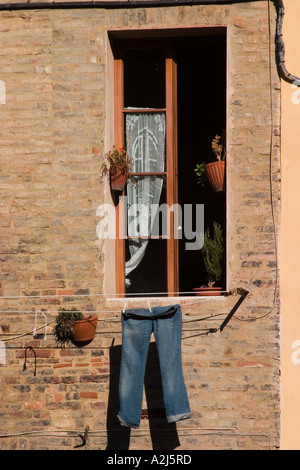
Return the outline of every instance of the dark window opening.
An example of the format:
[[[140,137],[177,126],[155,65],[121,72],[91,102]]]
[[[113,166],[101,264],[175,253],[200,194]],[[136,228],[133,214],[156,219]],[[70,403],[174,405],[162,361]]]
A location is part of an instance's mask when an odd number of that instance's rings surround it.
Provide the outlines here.
[[[147,294],[147,296],[159,294],[165,295],[168,289],[167,282],[167,257],[166,240],[160,240],[150,239],[146,247],[145,255],[134,271],[128,276],[130,279],[130,284],[126,286],[126,293],[131,295],[134,294],[140,295]],[[128,240],[126,240],[126,258],[129,259],[129,251]]]
[[[135,49],[126,51],[124,57],[124,108],[165,108],[165,70],[164,55],[162,50]]]
[[[222,193],[217,193],[207,184],[202,187],[198,185],[194,170],[197,163],[209,163],[215,160],[211,147],[211,140],[226,127],[226,39],[224,35],[193,38],[181,38],[177,44],[178,86],[178,178],[179,204],[204,204],[204,216],[205,228],[212,230],[213,222],[218,222],[223,229],[224,247],[226,246],[226,187]],[[181,292],[187,292],[206,283],[206,275],[200,251],[185,251],[185,240],[181,239],[179,246],[179,287]],[[226,249],[224,252],[222,278],[216,285],[226,288]]]
[[[147,194],[158,204],[180,205],[183,214],[186,205],[204,204],[204,229],[212,229],[214,222],[218,222],[223,229],[224,247],[223,272],[221,280],[216,284],[226,291],[226,186],[223,192],[217,194],[207,182],[203,187],[197,184],[197,178],[194,170],[197,163],[208,163],[215,160],[211,147],[211,140],[224,130],[226,136],[226,37],[224,30],[217,34],[206,33],[204,29],[204,35],[196,36],[165,38],[160,41],[150,39],[122,41],[118,42],[116,111],[117,115],[116,146],[127,146],[129,138],[134,146],[131,150],[135,155],[134,177],[142,190],[139,196],[133,191],[128,181],[127,194],[129,201],[126,210],[137,201],[143,203]],[[193,241],[184,237],[185,229],[183,224],[182,229],[183,239],[168,239],[160,232],[155,240],[147,234],[127,233],[127,238],[121,242],[117,240],[117,293],[159,295],[180,293],[182,295],[191,293],[193,289],[205,284],[207,280],[200,250],[186,250],[186,243]],[[189,227],[188,234],[195,228]]]

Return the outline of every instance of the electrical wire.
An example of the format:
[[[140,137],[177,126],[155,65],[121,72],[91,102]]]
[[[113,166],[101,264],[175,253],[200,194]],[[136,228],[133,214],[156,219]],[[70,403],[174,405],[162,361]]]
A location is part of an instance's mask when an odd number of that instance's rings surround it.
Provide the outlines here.
[[[204,436],[217,435],[221,437],[241,437],[260,438],[267,439],[269,444],[269,448],[271,448],[272,442],[271,436],[265,432],[259,433],[247,433],[239,431],[235,428],[218,428],[182,427],[179,431],[179,429],[176,430],[178,437],[186,437],[196,435]],[[8,433],[0,434],[0,439],[3,439],[15,437],[31,437],[35,436],[46,437],[44,436],[53,437],[70,437],[72,438],[81,437],[80,430],[60,430],[40,430],[26,431],[15,433]],[[88,437],[97,436],[106,438],[113,433],[116,438],[118,436],[123,437],[122,433],[117,429],[100,429],[92,431],[93,430],[88,429]],[[149,436],[148,430],[144,429],[132,430],[131,435],[132,438]],[[158,430],[151,430],[151,436],[171,436],[170,431],[162,429]]]
[[[271,213],[274,238],[275,264],[276,262],[275,273],[275,283],[272,306],[266,313],[251,319],[243,319],[237,316],[233,317],[240,321],[247,321],[252,322],[263,318],[271,314],[275,307],[278,294],[279,269],[278,256],[278,242],[277,237],[278,231],[275,214],[273,186],[273,155],[274,141],[273,143],[274,135],[274,121],[273,112],[274,108],[273,103],[273,90],[272,67],[272,51],[271,28],[271,11],[270,0],[267,0],[268,28],[268,57],[269,79],[269,90],[270,112],[270,134],[269,167],[269,179],[270,201]]]

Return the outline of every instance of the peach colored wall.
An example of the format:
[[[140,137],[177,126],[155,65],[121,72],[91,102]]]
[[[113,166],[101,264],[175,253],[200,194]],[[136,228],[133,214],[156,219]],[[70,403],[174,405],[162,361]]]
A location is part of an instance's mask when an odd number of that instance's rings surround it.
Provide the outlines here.
[[[282,356],[281,363],[281,449],[300,450],[300,402],[299,398],[300,386],[300,323],[299,319],[300,253],[299,241],[300,231],[300,219],[299,215],[300,199],[299,185],[300,171],[300,88],[296,89],[289,83],[282,81],[282,146],[281,150],[282,172],[282,205],[281,209],[280,248],[281,302],[281,352]],[[283,37],[286,48],[286,66],[288,71],[300,78],[300,51],[299,34],[300,2],[293,0],[284,0],[285,12],[283,27]]]

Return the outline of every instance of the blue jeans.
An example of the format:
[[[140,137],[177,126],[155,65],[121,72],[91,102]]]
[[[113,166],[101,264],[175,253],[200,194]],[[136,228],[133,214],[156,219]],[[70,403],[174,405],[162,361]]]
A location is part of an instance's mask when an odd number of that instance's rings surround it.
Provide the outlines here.
[[[159,359],[163,394],[167,420],[170,423],[191,417],[190,407],[183,375],[181,354],[182,320],[182,314],[180,304],[163,307],[154,307],[150,310],[146,309],[134,309],[123,311],[122,320],[122,349],[119,388],[120,408],[118,415],[119,420],[122,425],[135,428],[139,427],[142,408],[143,390],[145,371],[151,335],[153,331],[156,342]]]

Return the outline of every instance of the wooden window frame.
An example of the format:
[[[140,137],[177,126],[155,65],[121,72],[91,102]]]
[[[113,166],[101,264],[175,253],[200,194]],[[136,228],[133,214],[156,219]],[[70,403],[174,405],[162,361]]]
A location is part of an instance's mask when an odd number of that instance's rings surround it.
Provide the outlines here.
[[[129,112],[124,106],[124,87],[123,83],[124,75],[124,62],[123,55],[125,50],[132,49],[158,48],[165,50],[165,83],[166,99],[165,108],[152,110],[156,112],[162,111],[166,114],[166,173],[166,182],[167,191],[166,195],[168,207],[171,207],[178,202],[178,178],[177,129],[177,67],[171,38],[164,38],[166,39],[136,40],[129,39],[120,41],[116,45],[114,53],[114,89],[115,145],[117,148],[124,147],[124,114]],[[170,210],[170,216],[168,222],[167,257],[167,290],[170,297],[179,291],[178,239],[174,237],[174,212]],[[120,237],[124,224],[122,217],[124,213],[123,201],[121,197],[116,203],[116,228],[117,232],[116,245],[116,294],[120,296],[125,295],[125,242],[124,237]],[[152,112],[148,108],[146,112]]]

